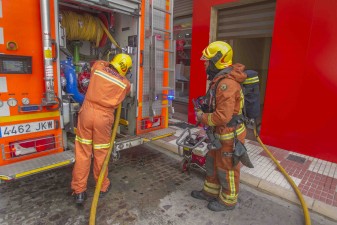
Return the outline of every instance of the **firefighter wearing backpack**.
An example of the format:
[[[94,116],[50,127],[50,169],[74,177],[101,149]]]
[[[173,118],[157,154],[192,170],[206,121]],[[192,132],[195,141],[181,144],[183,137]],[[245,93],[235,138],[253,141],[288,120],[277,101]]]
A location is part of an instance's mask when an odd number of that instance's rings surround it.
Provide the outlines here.
[[[203,97],[208,104],[208,108],[207,112],[197,111],[196,114],[197,121],[213,129],[215,138],[216,137],[221,141],[221,147],[217,149],[209,151],[206,160],[206,176],[202,191],[192,191],[191,196],[198,199],[206,200],[209,202],[207,208],[213,211],[221,211],[234,209],[238,199],[240,174],[240,164],[233,165],[234,147],[234,138],[238,143],[243,145],[246,134],[246,129],[241,115],[243,110],[244,98],[240,83],[244,82],[247,76],[244,71],[245,66],[238,63],[232,64],[233,51],[230,45],[221,41],[217,41],[210,44],[203,50],[201,60],[204,60],[204,65],[210,82],[207,94]],[[245,163],[249,165],[250,161]]]

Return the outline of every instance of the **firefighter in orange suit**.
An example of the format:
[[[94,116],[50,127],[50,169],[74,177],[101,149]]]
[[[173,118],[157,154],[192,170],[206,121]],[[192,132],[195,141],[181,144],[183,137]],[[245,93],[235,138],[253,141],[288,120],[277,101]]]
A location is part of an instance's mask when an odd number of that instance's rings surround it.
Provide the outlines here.
[[[91,161],[93,155],[93,172],[96,183],[109,148],[114,119],[114,112],[117,107],[124,99],[130,91],[130,84],[128,80],[125,76],[130,70],[132,66],[132,61],[130,56],[126,54],[117,54],[110,63],[105,61],[96,61],[91,69],[91,77],[89,86],[82,106],[79,112],[77,130],[75,144],[75,164],[73,169],[71,186],[76,203],[81,204],[85,201],[87,185],[87,181],[90,170]],[[110,189],[110,181],[105,173],[101,191],[101,197]]]
[[[203,124],[211,127],[214,131],[214,136],[220,140],[219,144],[220,148],[209,151],[206,160],[206,177],[202,191],[192,191],[192,197],[209,201],[207,207],[213,211],[221,211],[234,209],[238,199],[240,172],[240,165],[233,166],[233,152],[234,134],[243,144],[246,134],[244,123],[239,122],[232,126],[233,120],[239,116],[242,112],[244,99],[240,84],[245,80],[247,76],[244,72],[244,65],[240,64],[232,64],[233,51],[230,45],[221,41],[217,41],[210,44],[203,50],[201,60],[204,60],[206,72],[210,81],[209,88],[204,98],[208,105],[208,112],[197,111],[196,116],[197,120]]]

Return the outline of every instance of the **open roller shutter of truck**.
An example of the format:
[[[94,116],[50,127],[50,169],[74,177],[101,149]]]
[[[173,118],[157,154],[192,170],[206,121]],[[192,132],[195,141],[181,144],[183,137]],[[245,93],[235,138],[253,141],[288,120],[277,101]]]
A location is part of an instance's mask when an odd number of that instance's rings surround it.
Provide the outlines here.
[[[218,19],[217,36],[217,40],[225,40],[239,38],[245,38],[268,37],[272,37],[273,26],[274,22],[275,7],[276,3],[273,1],[268,1],[252,4],[248,4],[229,8],[225,8],[218,11]]]
[[[111,11],[111,9],[116,12],[125,13],[134,15],[138,15],[139,13],[139,6],[141,2],[140,0],[61,0],[60,2],[65,3],[63,4],[70,3],[76,3],[76,5],[88,7],[104,11]]]
[[[174,18],[178,17],[187,16],[191,16],[193,11],[193,0],[175,0],[174,3],[174,14],[173,12]]]

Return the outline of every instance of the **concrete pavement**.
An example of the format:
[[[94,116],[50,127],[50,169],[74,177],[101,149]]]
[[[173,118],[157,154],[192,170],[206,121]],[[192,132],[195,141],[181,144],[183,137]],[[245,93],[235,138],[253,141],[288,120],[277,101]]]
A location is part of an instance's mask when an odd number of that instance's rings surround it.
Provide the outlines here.
[[[109,177],[112,182],[112,187],[110,191],[104,198],[100,199],[98,203],[96,225],[244,225],[248,224],[255,225],[293,225],[304,224],[301,208],[295,205],[255,190],[246,185],[242,184],[240,188],[239,203],[235,210],[224,212],[212,212],[206,208],[207,202],[190,197],[190,191],[201,189],[203,181],[202,173],[193,172],[189,175],[180,171],[179,166],[180,157],[162,148],[153,148],[146,145],[143,145],[121,151],[121,157],[118,161],[109,163]],[[0,185],[0,225],[81,225],[88,224],[90,209],[95,186],[91,173],[89,178],[87,203],[82,207],[77,207],[71,197],[70,186],[72,166],[61,169],[55,170],[28,177],[24,179]],[[314,213],[312,213],[312,224],[319,225],[332,225],[336,223]]]
[[[269,149],[289,174],[297,185],[302,193],[308,208],[313,211],[337,221],[337,164],[292,152],[269,146]],[[264,192],[274,195],[291,202],[298,204],[300,203],[295,193],[282,174],[278,170],[276,166],[263,150],[259,143],[254,141],[246,140],[246,145],[251,159],[255,167],[253,170],[246,167],[242,167],[241,172],[241,181]],[[174,153],[178,154],[178,147],[176,144],[176,140],[188,124],[179,120],[170,119],[170,128],[176,129],[176,135],[155,141],[154,144],[162,147]],[[193,128],[191,132],[198,133],[202,132],[201,128]]]

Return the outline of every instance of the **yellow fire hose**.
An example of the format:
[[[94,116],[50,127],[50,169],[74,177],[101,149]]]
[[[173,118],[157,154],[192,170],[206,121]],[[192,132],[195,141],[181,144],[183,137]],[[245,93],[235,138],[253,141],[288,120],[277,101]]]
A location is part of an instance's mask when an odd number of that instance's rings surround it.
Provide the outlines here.
[[[95,190],[91,207],[89,222],[89,225],[95,225],[96,219],[96,211],[99,197],[105,172],[106,172],[107,168],[109,162],[113,147],[119,123],[121,112],[121,105],[120,103],[118,107],[116,113],[115,120],[111,136],[110,145],[109,150],[108,148],[108,153],[105,159],[102,167],[100,173],[99,178],[98,178]]]
[[[305,225],[311,225],[311,221],[308,209],[304,199],[300,191],[295,183],[285,170],[275,158],[272,154],[263,143],[260,138],[258,134],[257,135],[256,126],[254,129],[254,134],[257,140],[268,155],[273,161],[277,166],[280,171],[284,176],[292,187],[299,199],[303,209],[304,217],[305,221]]]
[[[98,47],[104,33],[104,31],[110,40],[116,47],[120,49],[120,47],[117,42],[112,36],[107,28],[104,24],[101,19],[92,15],[87,13],[83,14],[79,14],[75,12],[69,11],[61,11],[61,21],[62,27],[66,28],[67,40],[81,40],[93,42],[96,42],[96,47]]]
[[[117,41],[112,37],[112,36],[108,30],[105,26],[103,22],[100,20],[99,21],[99,22],[102,28],[107,35],[110,40],[114,45],[120,49],[122,48],[118,45]]]
[[[112,151],[116,135],[120,117],[121,111],[121,103],[117,109],[114,125],[111,137],[110,144],[107,155],[104,162],[98,179],[95,190],[91,207],[89,222],[89,225],[95,225],[96,219],[96,212],[98,201],[103,180],[110,158]],[[276,165],[280,171],[285,177],[294,190],[299,199],[303,209],[304,217],[305,221],[305,225],[311,225],[311,221],[309,212],[307,206],[303,197],[300,191],[295,183],[285,170],[275,158],[272,154],[263,143],[257,133],[256,128],[254,128],[254,134],[257,140],[260,144],[264,150],[273,161]]]

